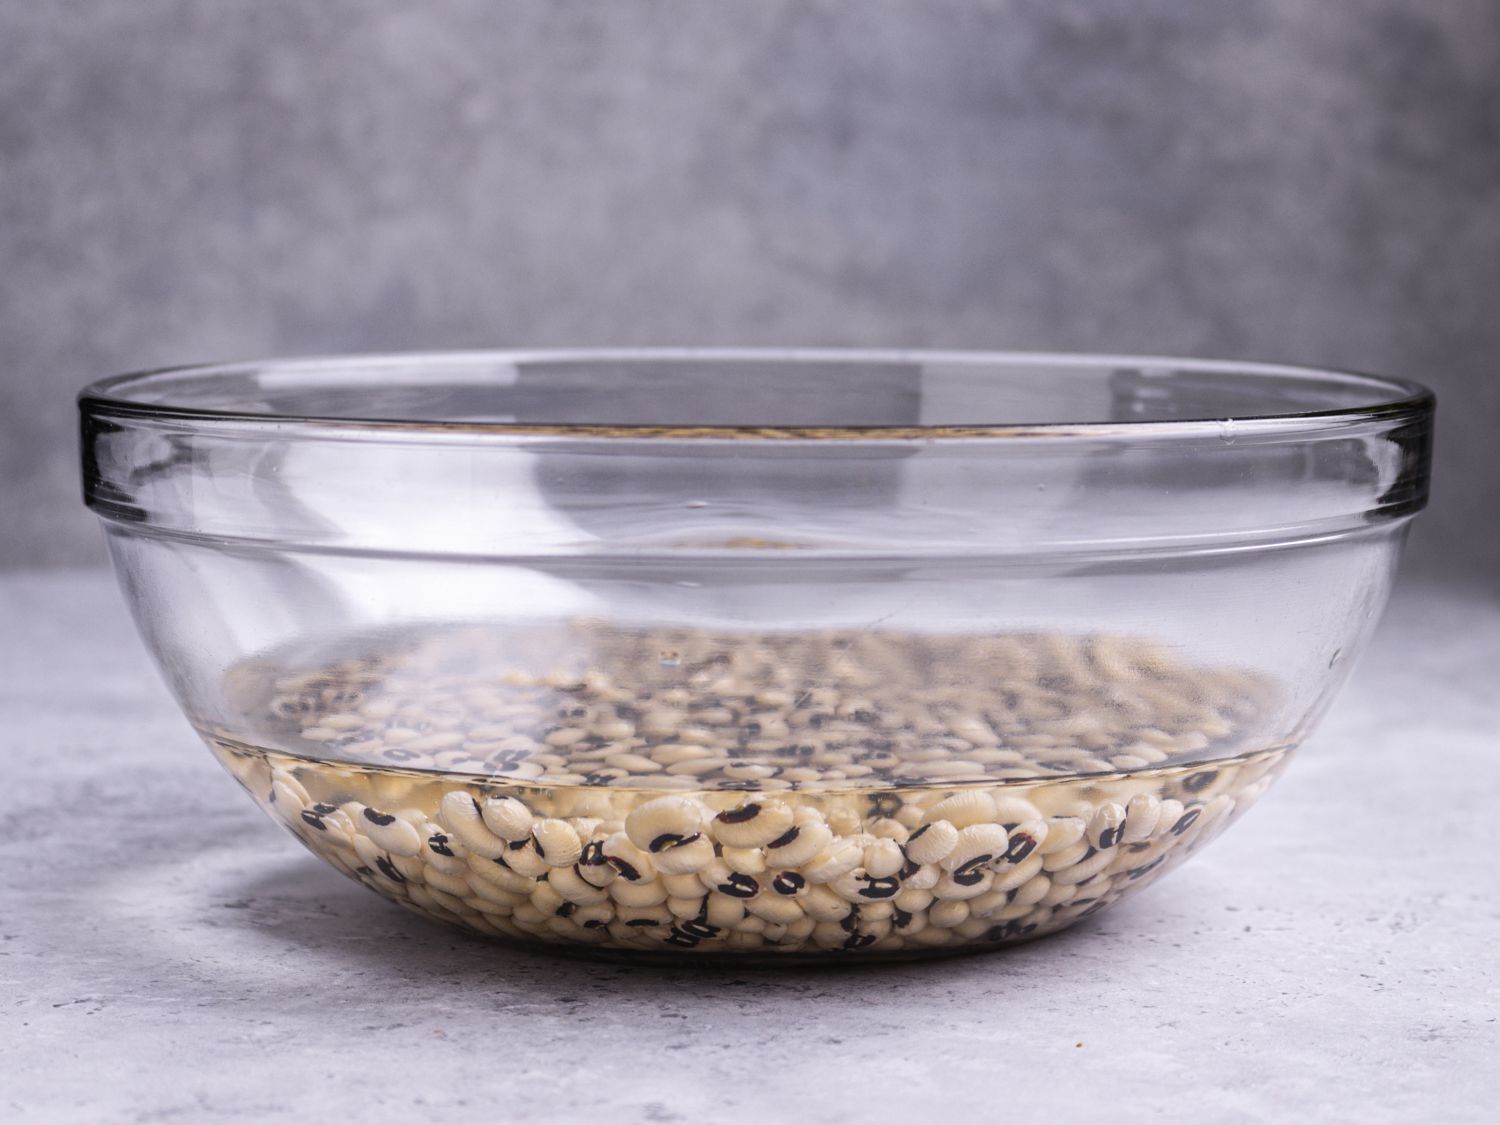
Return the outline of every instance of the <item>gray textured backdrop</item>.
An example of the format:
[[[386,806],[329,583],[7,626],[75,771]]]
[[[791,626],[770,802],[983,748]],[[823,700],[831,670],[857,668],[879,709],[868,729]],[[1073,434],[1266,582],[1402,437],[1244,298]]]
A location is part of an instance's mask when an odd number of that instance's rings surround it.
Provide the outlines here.
[[[1241,0],[1237,3],[717,2],[427,0],[0,0],[0,566],[97,561],[99,535],[77,502],[72,396],[82,381],[119,370],[191,360],[411,346],[609,343],[883,344],[1129,350],[1326,362],[1426,379],[1443,395],[1437,502],[1417,535],[1411,563],[1430,574],[1489,578],[1500,564],[1500,467],[1488,437],[1500,410],[1500,5],[1490,0]]]

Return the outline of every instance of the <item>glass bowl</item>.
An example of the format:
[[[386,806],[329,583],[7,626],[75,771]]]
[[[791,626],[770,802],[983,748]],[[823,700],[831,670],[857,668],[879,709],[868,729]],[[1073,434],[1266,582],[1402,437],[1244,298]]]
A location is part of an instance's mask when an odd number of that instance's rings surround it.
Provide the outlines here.
[[[231,774],[300,842],[343,873],[418,914],[509,941],[650,957],[866,958],[949,953],[1037,937],[1066,927],[1155,880],[1208,842],[1261,796],[1323,713],[1382,612],[1410,519],[1426,502],[1434,399],[1414,383],[1274,365],[1105,356],[847,351],[639,350],[417,354],[267,362],[157,371],[101,381],[81,395],[84,483],[138,627],[186,715]]]

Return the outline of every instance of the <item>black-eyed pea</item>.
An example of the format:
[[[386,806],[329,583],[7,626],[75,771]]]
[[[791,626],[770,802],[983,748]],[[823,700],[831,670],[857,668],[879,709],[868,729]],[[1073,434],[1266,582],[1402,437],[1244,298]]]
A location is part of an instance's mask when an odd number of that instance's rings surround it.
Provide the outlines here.
[[[762,887],[760,881],[754,876],[730,871],[722,880],[714,886],[713,890],[731,897],[749,901],[761,895]]]
[[[747,849],[765,847],[785,836],[795,823],[795,814],[785,802],[772,798],[756,798],[743,801],[732,807],[719,812],[710,822],[710,830],[715,838],[726,847]]]
[[[971,916],[977,918],[988,918],[1009,904],[1010,896],[1006,891],[992,889],[983,894],[976,896],[968,901]]]
[[[797,900],[777,895],[760,895],[745,902],[747,912],[768,922],[786,925],[806,916],[804,911]]]
[[[1072,884],[1059,884],[1054,877],[1052,886],[1039,902],[1039,906],[1057,907],[1070,901],[1076,896],[1076,890]]]
[[[808,892],[808,884],[806,879],[798,872],[791,870],[784,870],[773,874],[768,881],[770,888],[774,893],[787,897],[804,897]]]
[[[661,875],[661,882],[671,896],[685,898],[702,898],[706,890],[696,872],[691,873],[665,874]]]
[[[655,864],[651,855],[632,841],[622,830],[610,836],[603,843],[599,854],[622,880],[632,883],[641,883],[653,881],[657,874]],[[588,872],[582,872],[587,879]],[[612,880],[608,885],[614,885]]]
[[[919,933],[927,927],[929,922],[927,913],[925,909],[917,911],[903,911],[899,907],[892,918],[893,932],[905,936],[909,936]]]
[[[892,840],[899,845],[905,842],[909,837],[911,833],[910,829],[899,821],[891,817],[873,817],[866,824],[865,829],[868,834],[880,840]]]
[[[549,871],[550,865],[537,849],[533,841],[527,841],[518,846],[510,846],[501,858],[506,865],[519,874],[534,877],[542,876]]]
[[[941,948],[947,945],[956,945],[958,940],[951,929],[934,924],[930,918],[926,927],[917,933],[907,936],[906,941],[913,945],[920,945],[927,948]]]
[[[993,822],[995,817],[995,801],[989,793],[981,789],[971,789],[953,795],[942,800],[927,810],[925,821],[930,823],[944,819],[961,831],[971,827]]]
[[[410,901],[428,911],[446,915],[460,916],[467,912],[460,900],[444,893],[418,884],[408,884],[404,889]]]
[[[938,864],[950,854],[958,841],[959,831],[951,822],[944,819],[935,819],[927,822],[911,833],[904,845],[905,855],[913,862],[919,864]]]
[[[724,862],[732,871],[749,875],[759,875],[768,869],[764,853],[760,848],[740,848],[725,846],[721,850],[721,856]]]
[[[961,939],[965,941],[981,941],[993,926],[990,919],[977,916],[972,916],[953,927],[953,932]]]
[[[548,882],[564,899],[577,905],[593,905],[603,903],[609,900],[607,892],[587,882],[576,868],[555,868],[548,873]]]
[[[924,864],[918,866],[914,872],[904,867],[902,878],[903,887],[916,890],[930,890],[935,886],[944,873],[937,864]]]
[[[705,891],[712,892],[729,878],[734,873],[722,859],[716,858],[695,874]]]
[[[1008,846],[1008,834],[1005,828],[999,824],[982,822],[960,829],[954,848],[937,864],[961,883],[976,875],[997,858],[1004,855]]]
[[[467,897],[472,893],[466,879],[460,876],[446,874],[429,866],[424,875],[424,884],[461,899]]]
[[[837,840],[800,868],[801,872],[809,883],[818,884],[830,883],[858,867],[863,859],[863,846],[856,841]]]
[[[604,928],[614,917],[614,907],[607,903],[581,905],[571,916],[571,920],[582,928],[596,932]]]
[[[586,842],[595,838],[599,828],[604,822],[601,818],[594,816],[571,815],[566,818],[566,822],[578,835],[581,842]],[[605,833],[596,837],[602,839],[611,833]]]
[[[765,919],[749,912],[747,906],[747,915],[733,926],[731,933],[762,935],[769,924]]]
[[[901,888],[900,880],[894,877],[875,878],[862,868],[857,868],[827,883],[841,897],[853,903],[872,902],[892,898]]]
[[[1183,803],[1175,799],[1169,798],[1161,801],[1159,811],[1158,820],[1153,835],[1156,838],[1172,834],[1187,811]]]
[[[940,899],[928,909],[927,914],[930,926],[941,929],[951,929],[970,917],[970,911],[966,902],[955,899]]]
[[[593,840],[584,846],[575,869],[583,880],[598,888],[606,887],[619,876],[619,872],[608,860],[604,854],[605,841],[601,840]]]
[[[396,869],[407,883],[420,883],[425,882],[426,869],[419,859],[387,853],[387,862]]]
[[[679,843],[672,845],[655,853],[653,858],[658,871],[665,875],[690,875],[701,870],[714,860],[714,847],[706,835],[696,834]]]
[[[470,902],[477,900],[485,904],[475,908],[484,910],[488,913],[501,913],[508,915],[514,907],[527,900],[530,896],[507,891],[477,876],[472,875],[465,881],[469,887],[469,893],[465,896]]]
[[[1042,868],[1050,873],[1066,869],[1082,861],[1084,857],[1091,849],[1087,839],[1082,839],[1066,849],[1041,855]]]
[[[697,801],[684,796],[668,795],[647,801],[633,809],[625,819],[625,833],[633,844],[653,854],[683,843],[700,834],[703,827],[704,809]]]
[[[840,806],[830,810],[826,817],[826,822],[829,829],[834,835],[840,837],[852,835],[861,831],[861,818],[855,810],[845,806]]]
[[[925,811],[914,804],[905,804],[892,815],[892,819],[900,823],[910,831],[915,831],[924,821]]]
[[[1046,819],[1034,803],[1021,796],[1013,795],[1000,795],[995,797],[995,821],[1005,825],[1015,825]]]
[[[644,929],[670,926],[675,919],[665,905],[665,897],[657,904],[622,904],[616,912],[617,920],[632,929]]]
[[[549,915],[554,914],[561,905],[566,901],[551,884],[550,881],[540,881],[533,890],[528,901],[538,909]]]
[[[471,854],[468,858],[469,873],[465,877],[472,887],[477,879],[498,887],[509,892],[529,895],[535,884],[534,878],[517,873],[496,860],[487,859],[476,854]]]
[[[805,915],[797,920],[786,925],[783,939],[784,943],[790,947],[795,947],[807,941],[818,923],[816,919]]]
[[[837,922],[849,916],[851,911],[851,903],[840,896],[828,886],[815,884],[808,886],[806,895],[799,899],[799,904],[806,914],[820,922]]]
[[[716,892],[710,892],[704,905],[704,919],[707,924],[722,930],[730,929],[746,915],[746,901]]]
[[[533,848],[547,866],[557,868],[571,868],[579,859],[582,849],[582,842],[577,831],[565,819],[547,818],[533,822],[530,830]]]
[[[1047,829],[1045,837],[1037,848],[1038,853],[1044,856],[1067,850],[1084,840],[1088,822],[1081,817],[1067,816],[1047,817]]]
[[[836,921],[823,921],[817,923],[810,936],[812,943],[821,948],[830,949],[840,948],[844,945],[850,934]]]
[[[1048,876],[1041,874],[1036,874],[1015,889],[1011,898],[1011,904],[1019,906],[1030,906],[1041,901],[1051,888],[1051,881]]]
[[[962,901],[987,893],[993,888],[995,881],[995,873],[983,867],[964,874],[957,872],[944,874],[932,889],[934,896],[941,901]]]
[[[926,910],[935,899],[930,889],[921,889],[904,886],[891,900],[894,906],[909,913],[914,913]]]
[[[271,782],[269,802],[273,805],[279,803],[291,810],[289,816],[294,817],[305,807],[313,803],[306,789],[291,771],[273,766],[270,771]]]
[[[1110,852],[1096,852],[1092,855],[1061,871],[1053,871],[1052,876],[1053,886],[1074,886],[1103,872],[1118,857],[1112,849]]]
[[[813,810],[809,809],[810,819],[805,819],[799,815],[799,822],[766,846],[765,853],[767,862],[771,867],[788,868],[797,868],[810,861],[833,843],[834,837],[832,832]]]
[[[503,855],[508,849],[508,841],[492,833],[482,819],[479,805],[467,790],[458,789],[447,792],[440,802],[437,819],[447,832],[458,839],[467,850],[486,858],[493,858]]]
[[[884,879],[897,875],[906,864],[907,858],[898,842],[890,838],[878,838],[864,847],[862,865],[867,874],[877,880]]]
[[[1100,805],[1088,824],[1085,836],[1091,846],[1101,852],[1114,848],[1120,841],[1126,818],[1125,807],[1111,800]]]
[[[631,882],[622,878],[610,884],[606,891],[611,899],[623,907],[637,907],[641,908],[654,907],[665,903],[668,897],[666,889],[658,880],[647,882]]]
[[[425,863],[429,866],[450,875],[461,875],[467,868],[465,861],[467,850],[458,840],[445,832],[435,823],[427,821],[417,830],[423,841],[421,855]]]
[[[552,912],[542,910],[528,900],[516,906],[511,916],[511,920],[522,927],[531,931],[544,930]]]

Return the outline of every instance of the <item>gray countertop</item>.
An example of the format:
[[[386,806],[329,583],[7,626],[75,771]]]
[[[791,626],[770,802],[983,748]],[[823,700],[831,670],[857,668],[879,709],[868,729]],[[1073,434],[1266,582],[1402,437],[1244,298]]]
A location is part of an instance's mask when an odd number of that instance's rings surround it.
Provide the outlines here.
[[[1500,1090],[1500,867],[1495,863],[1500,782],[1500,603],[1437,589],[1404,588],[1350,686],[1282,783],[1242,825],[1163,883],[1062,935],[999,953],[925,963],[824,970],[670,971],[554,959],[460,937],[396,910],[317,862],[259,813],[199,745],[149,666],[109,577],[86,573],[0,577],[0,742],[9,780],[0,799],[0,1117],[8,1121],[214,1121],[225,1119],[473,1121],[791,1122],[1101,1120],[1491,1121]]]

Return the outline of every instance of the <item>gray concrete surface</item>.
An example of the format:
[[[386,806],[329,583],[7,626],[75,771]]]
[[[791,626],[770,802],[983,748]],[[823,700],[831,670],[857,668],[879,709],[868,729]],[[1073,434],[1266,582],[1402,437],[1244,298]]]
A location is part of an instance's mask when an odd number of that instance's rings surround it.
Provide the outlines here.
[[[1500,609],[1431,587],[1408,587],[1335,710],[1280,784],[1245,822],[1164,883],[1065,934],[1000,954],[904,966],[770,972],[665,971],[563,961],[463,939],[404,914],[324,868],[260,814],[196,742],[146,663],[110,579],[98,572],[0,577],[0,752],[8,768],[0,808],[0,1118],[15,1123],[218,1121],[668,1122],[1161,1121],[1335,1123],[1490,1122],[1500,1090],[1499,876],[1494,862],[1493,799],[1500,776],[1492,682],[1500,648]]]
[[[1500,566],[1500,466],[1489,437],[1500,416],[1500,316],[1500,7],[1487,0],[1249,0],[1233,4],[1080,0],[760,0],[752,4],[627,0],[598,4],[529,0],[58,0],[0,0],[0,566],[97,561],[99,541],[77,500],[71,396],[83,381],[123,369],[212,359],[419,346],[658,343],[992,346],[1221,355],[1363,367],[1428,380],[1443,396],[1436,502],[1413,542],[1413,571],[1489,580]]]

